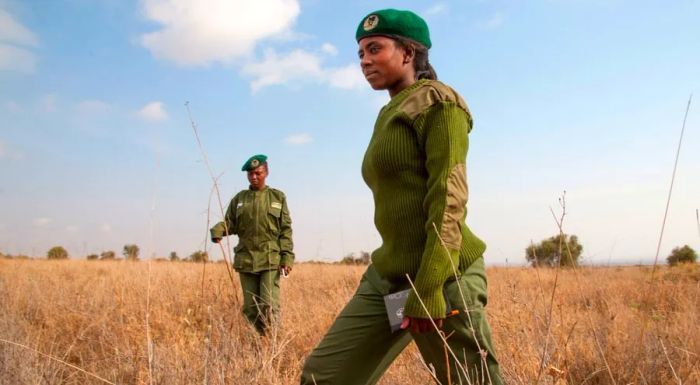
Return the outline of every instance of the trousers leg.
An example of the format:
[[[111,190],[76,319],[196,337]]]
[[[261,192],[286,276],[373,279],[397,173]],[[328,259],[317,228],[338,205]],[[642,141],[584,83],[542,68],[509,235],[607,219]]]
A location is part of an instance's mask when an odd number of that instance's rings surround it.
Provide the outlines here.
[[[264,333],[264,323],[260,313],[261,299],[261,295],[260,290],[261,286],[260,273],[253,273],[239,272],[240,281],[243,294],[243,301],[242,312],[250,324],[254,326],[259,333]]]
[[[259,305],[260,315],[267,328],[278,321],[280,312],[280,273],[278,269],[269,270],[260,272],[260,303]]]
[[[503,382],[492,341],[490,328],[486,319],[484,307],[487,303],[487,284],[484,266],[483,258],[478,258],[461,276],[458,280],[448,282],[445,287],[447,297],[453,309],[458,309],[460,314],[446,318],[443,330],[447,337],[448,345],[460,364],[456,363],[452,354],[446,351],[444,344],[437,332],[414,334],[413,337],[426,363],[434,367],[438,378],[442,384],[488,384],[499,385]]]
[[[392,333],[386,313],[383,296],[389,292],[377,281],[378,275],[371,265],[363,277],[355,294],[338,316],[323,339],[307,358],[302,372],[301,385],[374,385],[393,361],[411,340],[411,335],[404,331]]]

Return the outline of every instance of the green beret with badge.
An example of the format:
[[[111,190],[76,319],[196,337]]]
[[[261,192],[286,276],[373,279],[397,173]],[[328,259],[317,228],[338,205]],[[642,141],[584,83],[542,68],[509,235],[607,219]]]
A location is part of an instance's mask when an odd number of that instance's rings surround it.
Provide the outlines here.
[[[246,161],[242,167],[241,171],[250,171],[260,166],[261,165],[267,164],[267,156],[262,154],[258,154],[251,157]]]
[[[371,36],[399,36],[411,39],[426,46],[424,47],[431,48],[431,42],[428,27],[425,21],[419,16],[411,11],[391,9],[383,9],[371,13],[361,20],[356,32],[356,39],[358,42],[363,38]]]

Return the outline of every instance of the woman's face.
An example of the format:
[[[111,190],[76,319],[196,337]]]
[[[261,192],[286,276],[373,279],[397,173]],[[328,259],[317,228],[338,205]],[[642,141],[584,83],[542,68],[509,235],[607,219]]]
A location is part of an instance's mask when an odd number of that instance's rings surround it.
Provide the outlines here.
[[[398,47],[393,39],[382,36],[373,36],[360,39],[358,53],[362,71],[366,79],[372,88],[376,90],[388,90],[391,96],[401,91],[401,90],[414,82],[415,71],[413,68],[412,55],[402,48]]]
[[[251,187],[255,190],[260,190],[265,187],[265,181],[268,174],[267,167],[266,165],[261,165],[247,172],[247,177]]]

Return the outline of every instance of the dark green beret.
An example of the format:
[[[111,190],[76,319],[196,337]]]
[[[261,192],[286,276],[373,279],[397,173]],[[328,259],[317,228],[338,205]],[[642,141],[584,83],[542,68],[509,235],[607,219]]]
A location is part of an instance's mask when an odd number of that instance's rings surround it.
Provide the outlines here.
[[[261,165],[267,164],[267,156],[262,154],[258,154],[251,157],[246,161],[242,167],[241,171],[249,171],[254,169]]]
[[[395,35],[405,37],[413,40],[424,45],[425,47],[430,48],[431,44],[428,27],[426,23],[421,17],[410,11],[391,9],[386,9],[373,12],[366,16],[359,24],[356,33],[356,40],[359,42],[363,37],[382,35],[387,36]]]

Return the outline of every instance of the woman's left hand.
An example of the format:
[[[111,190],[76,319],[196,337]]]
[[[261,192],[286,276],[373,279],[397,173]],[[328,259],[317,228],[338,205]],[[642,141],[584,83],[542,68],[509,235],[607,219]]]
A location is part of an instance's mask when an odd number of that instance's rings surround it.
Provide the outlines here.
[[[417,318],[406,316],[404,316],[403,320],[400,326],[401,329],[409,329],[413,333],[422,333],[429,332],[435,330],[433,323],[434,322],[438,329],[442,329],[443,325],[443,319],[435,319],[431,321],[431,319],[421,318]]]

